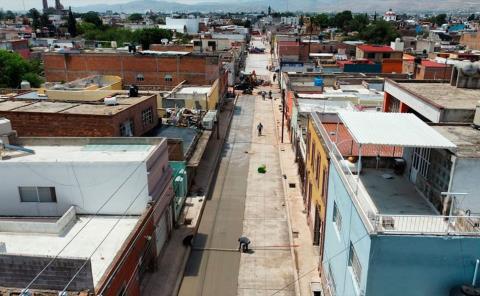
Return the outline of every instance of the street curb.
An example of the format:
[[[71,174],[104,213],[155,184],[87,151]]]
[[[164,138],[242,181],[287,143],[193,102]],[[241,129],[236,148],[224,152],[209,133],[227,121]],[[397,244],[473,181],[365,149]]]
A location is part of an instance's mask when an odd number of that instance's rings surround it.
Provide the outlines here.
[[[209,196],[213,193],[212,188],[213,181],[218,173],[219,166],[224,144],[229,135],[232,121],[239,95],[238,94],[233,102],[233,107],[231,113],[229,117],[229,122],[226,129],[222,145],[217,154],[215,161],[215,168],[209,177],[206,193],[204,197],[205,199],[200,210],[198,221],[193,234],[195,236],[197,233],[203,214]],[[173,291],[173,295],[178,295],[184,276],[185,268],[188,262],[188,260],[192,251],[192,247],[190,244],[187,248],[186,253],[182,262],[181,271],[178,275],[174,290]]]

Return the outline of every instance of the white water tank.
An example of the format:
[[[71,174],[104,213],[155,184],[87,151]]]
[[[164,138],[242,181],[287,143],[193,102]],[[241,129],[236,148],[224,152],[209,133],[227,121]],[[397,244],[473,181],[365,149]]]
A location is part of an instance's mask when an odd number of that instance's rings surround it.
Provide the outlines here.
[[[11,121],[5,118],[0,118],[0,135],[7,135],[11,134],[12,130]]]
[[[104,98],[104,104],[107,106],[113,106],[117,105],[117,98],[115,97],[108,97]]]
[[[25,89],[31,89],[31,85],[29,81],[23,80],[21,83],[20,87],[22,90]]]

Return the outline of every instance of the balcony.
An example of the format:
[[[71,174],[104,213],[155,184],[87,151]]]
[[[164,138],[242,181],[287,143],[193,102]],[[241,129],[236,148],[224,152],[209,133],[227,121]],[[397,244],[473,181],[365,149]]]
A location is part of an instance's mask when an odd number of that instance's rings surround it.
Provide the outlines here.
[[[448,216],[440,215],[427,199],[422,196],[410,180],[407,172],[400,174],[395,174],[395,160],[403,156],[404,147],[414,147],[423,145],[422,140],[429,143],[427,147],[441,149],[454,149],[453,145],[440,138],[432,141],[432,137],[440,136],[427,130],[424,139],[415,140],[415,136],[412,136],[412,143],[408,145],[409,137],[409,131],[416,131],[426,127],[413,127],[401,129],[403,140],[398,140],[393,133],[383,143],[382,139],[365,141],[361,137],[362,131],[358,132],[358,123],[353,121],[348,122],[349,115],[345,114],[347,122],[343,122],[351,136],[345,140],[345,136],[337,137],[342,129],[337,127],[335,134],[329,125],[322,123],[320,114],[313,114],[313,119],[316,123],[330,153],[331,160],[344,184],[366,227],[372,233],[420,235],[418,234],[439,235],[480,235],[480,217],[472,216]],[[375,138],[373,130],[382,125],[372,123],[367,132]],[[377,148],[376,156],[372,156],[368,150],[374,150]],[[362,157],[362,145],[367,148]],[[342,120],[342,114],[339,114],[339,125]],[[351,124],[355,124],[357,130],[351,128]],[[350,148],[344,148],[346,142]],[[361,117],[369,116],[366,112]],[[406,117],[401,120],[412,120]],[[390,145],[390,150],[385,148]]]

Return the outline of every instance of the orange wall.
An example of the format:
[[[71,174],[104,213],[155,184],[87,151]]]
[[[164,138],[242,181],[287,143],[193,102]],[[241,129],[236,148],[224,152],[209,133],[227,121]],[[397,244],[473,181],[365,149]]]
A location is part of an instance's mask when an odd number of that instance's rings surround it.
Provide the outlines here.
[[[403,60],[399,59],[384,59],[382,65],[382,73],[402,73],[403,69]]]

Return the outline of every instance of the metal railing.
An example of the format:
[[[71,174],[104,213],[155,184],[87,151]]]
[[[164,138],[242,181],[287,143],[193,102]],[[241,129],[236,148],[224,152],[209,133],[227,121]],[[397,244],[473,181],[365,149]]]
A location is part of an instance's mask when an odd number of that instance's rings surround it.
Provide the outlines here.
[[[440,215],[436,216],[432,215],[388,215],[376,214],[375,230],[380,233],[420,234],[443,235],[480,235],[480,217],[474,216],[444,216]]]

